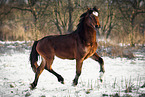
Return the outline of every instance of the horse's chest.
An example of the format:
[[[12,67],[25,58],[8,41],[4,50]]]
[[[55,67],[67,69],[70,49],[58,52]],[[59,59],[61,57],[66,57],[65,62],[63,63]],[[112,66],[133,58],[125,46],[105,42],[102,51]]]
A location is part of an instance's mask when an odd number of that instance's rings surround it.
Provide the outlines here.
[[[94,43],[94,44],[86,46],[85,46],[84,50],[86,54],[86,58],[90,57],[91,56],[96,52],[97,48],[97,43]]]
[[[85,47],[85,52],[89,54],[95,53],[94,52],[98,49],[96,47]]]

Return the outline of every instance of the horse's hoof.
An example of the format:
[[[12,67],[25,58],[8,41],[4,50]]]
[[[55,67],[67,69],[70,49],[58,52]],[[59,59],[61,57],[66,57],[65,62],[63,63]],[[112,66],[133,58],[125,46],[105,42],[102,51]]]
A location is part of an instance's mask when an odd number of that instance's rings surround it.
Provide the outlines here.
[[[30,85],[30,89],[33,90],[36,88],[36,84],[35,86],[32,82]]]
[[[60,81],[61,84],[65,84],[64,81]]]
[[[72,86],[77,86],[78,82],[73,81]]]
[[[74,83],[72,83],[72,86],[75,86],[73,87],[78,86]]]
[[[64,78],[61,76],[58,77],[58,82],[61,82],[59,83],[64,84]]]
[[[100,78],[100,82],[103,82],[103,78],[104,74],[103,72],[100,72],[100,76],[99,76]]]
[[[73,87],[78,86],[76,84],[72,83],[72,86],[75,86]]]
[[[100,79],[101,84],[103,81],[103,79]]]

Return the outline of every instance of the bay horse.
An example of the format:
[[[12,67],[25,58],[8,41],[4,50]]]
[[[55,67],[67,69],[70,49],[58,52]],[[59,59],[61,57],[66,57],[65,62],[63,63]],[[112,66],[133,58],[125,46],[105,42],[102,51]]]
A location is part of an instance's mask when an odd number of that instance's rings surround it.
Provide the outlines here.
[[[80,20],[76,30],[69,34],[63,35],[59,35],[47,36],[39,40],[34,42],[30,55],[30,60],[31,66],[33,70],[35,73],[35,77],[34,81],[31,85],[31,89],[34,89],[37,85],[38,79],[40,75],[44,69],[48,70],[49,72],[53,74],[57,77],[58,81],[64,84],[64,79],[61,75],[57,73],[52,69],[52,65],[54,58],[54,56],[56,56],[63,59],[76,59],[76,73],[75,77],[73,81],[73,85],[77,85],[79,77],[81,74],[82,65],[84,60],[90,57],[95,60],[99,62],[100,66],[100,72],[105,72],[104,67],[104,62],[103,60],[96,52],[98,45],[96,41],[96,28],[99,28],[100,26],[98,14],[99,13],[97,8],[95,7],[93,8],[88,9],[88,10],[80,16]],[[39,54],[42,58],[42,61],[39,67],[37,63]]]

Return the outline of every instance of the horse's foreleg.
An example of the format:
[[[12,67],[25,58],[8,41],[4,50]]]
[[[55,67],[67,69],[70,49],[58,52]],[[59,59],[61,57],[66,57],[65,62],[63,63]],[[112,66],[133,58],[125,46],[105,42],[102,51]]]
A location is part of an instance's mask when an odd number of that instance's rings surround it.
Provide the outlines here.
[[[103,79],[103,73],[105,72],[104,67],[104,62],[102,58],[96,53],[90,58],[94,59],[94,60],[99,62],[100,66],[100,80],[102,83]]]
[[[100,72],[104,72],[103,73],[105,72],[104,66],[104,62],[102,58],[96,53],[94,53],[94,54],[91,58],[94,60],[99,62],[100,66]]]
[[[31,89],[33,89],[37,86],[38,80],[40,75],[44,69],[46,63],[45,63],[43,59],[40,65],[37,69],[37,72],[35,73],[35,77],[34,81],[31,85]]]
[[[81,75],[82,66],[83,62],[79,60],[76,60],[76,75],[73,81],[73,84],[74,86],[78,84],[78,80],[80,75]]]
[[[53,74],[57,77],[58,81],[62,83],[63,85],[64,83],[64,78],[53,70],[52,67],[52,62],[54,61],[49,59],[47,62],[47,66],[46,64],[45,69],[49,71],[49,72]]]

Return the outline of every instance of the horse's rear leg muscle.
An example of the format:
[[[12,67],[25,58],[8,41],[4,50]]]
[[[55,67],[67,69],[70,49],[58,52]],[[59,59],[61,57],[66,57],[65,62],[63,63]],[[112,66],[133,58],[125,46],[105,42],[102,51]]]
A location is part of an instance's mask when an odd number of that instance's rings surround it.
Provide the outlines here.
[[[64,84],[64,78],[53,70],[52,67],[52,63],[54,59],[54,56],[51,60],[50,57],[48,60],[47,58],[47,63],[45,67],[46,71],[47,69],[48,71],[56,76],[59,82],[62,82],[60,83]]]
[[[104,72],[103,73],[105,72],[104,66],[104,62],[102,58],[96,53],[90,58],[94,59],[94,60],[99,62],[100,66],[100,72]]]
[[[40,75],[44,69],[46,63],[45,60],[42,60],[41,64],[40,65],[37,69],[37,72],[35,73],[35,77],[34,81],[31,85],[31,89],[33,89],[37,86],[38,80]]]

